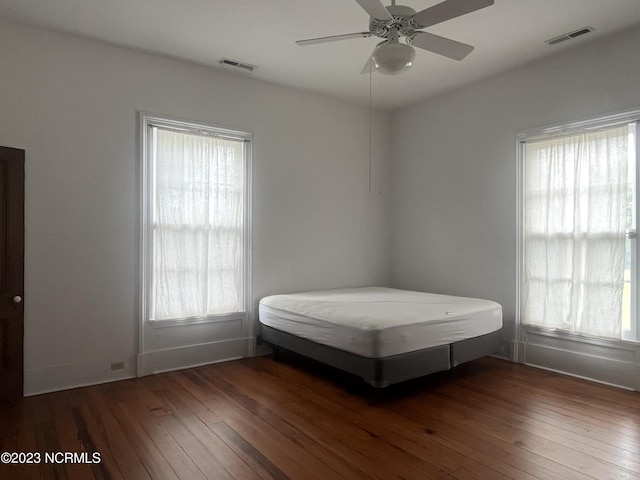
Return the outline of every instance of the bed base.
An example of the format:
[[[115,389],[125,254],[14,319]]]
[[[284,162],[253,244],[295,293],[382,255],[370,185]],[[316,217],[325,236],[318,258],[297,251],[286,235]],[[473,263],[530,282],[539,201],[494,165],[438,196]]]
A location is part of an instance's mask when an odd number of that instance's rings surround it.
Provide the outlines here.
[[[502,340],[500,330],[489,334],[464,340],[450,344],[382,358],[369,358],[317,343],[265,325],[261,324],[260,340],[274,348],[274,353],[281,349],[290,351],[358,376],[375,388],[383,388],[393,384],[452,368],[458,365],[500,351]]]

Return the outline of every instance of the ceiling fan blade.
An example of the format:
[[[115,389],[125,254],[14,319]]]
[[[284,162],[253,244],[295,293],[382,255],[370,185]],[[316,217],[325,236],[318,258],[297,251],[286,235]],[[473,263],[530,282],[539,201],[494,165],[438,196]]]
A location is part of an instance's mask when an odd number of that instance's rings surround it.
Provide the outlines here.
[[[376,19],[383,20],[392,20],[393,18],[380,1],[381,0],[356,0],[359,5],[372,17]]]
[[[296,41],[295,43],[300,46],[304,46],[317,44],[350,39],[355,38],[366,38],[371,36],[373,34],[370,32],[359,32],[357,33],[345,34],[311,39],[301,40]]]
[[[415,35],[407,39],[407,43],[440,55],[456,60],[461,60],[474,50],[474,47],[463,43],[425,32],[416,32]]]
[[[494,0],[447,0],[434,6],[421,11],[417,13],[412,17],[416,24],[423,28],[431,26],[459,16],[467,14],[494,4]]]

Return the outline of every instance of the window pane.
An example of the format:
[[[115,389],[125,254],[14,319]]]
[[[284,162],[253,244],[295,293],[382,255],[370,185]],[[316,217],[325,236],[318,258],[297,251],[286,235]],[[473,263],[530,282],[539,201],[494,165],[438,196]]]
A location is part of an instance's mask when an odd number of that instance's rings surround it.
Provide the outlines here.
[[[244,178],[245,156],[243,141],[156,128],[154,166],[153,231],[152,305],[151,318],[157,320],[204,316],[243,311],[244,235]]]
[[[600,336],[620,338],[624,281],[625,253],[625,234],[627,227],[628,179],[628,125],[620,127],[527,143],[525,151],[524,218],[524,242],[523,323]]]

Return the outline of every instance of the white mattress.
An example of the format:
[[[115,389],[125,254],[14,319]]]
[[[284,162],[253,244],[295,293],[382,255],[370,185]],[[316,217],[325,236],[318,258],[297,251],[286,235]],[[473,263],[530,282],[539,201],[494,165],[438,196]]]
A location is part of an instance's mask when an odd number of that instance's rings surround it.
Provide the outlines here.
[[[451,343],[493,332],[502,328],[502,309],[500,304],[487,300],[408,291],[378,287],[367,287],[269,296],[262,299],[259,306],[259,319],[262,324],[318,343],[370,358],[381,358]]]

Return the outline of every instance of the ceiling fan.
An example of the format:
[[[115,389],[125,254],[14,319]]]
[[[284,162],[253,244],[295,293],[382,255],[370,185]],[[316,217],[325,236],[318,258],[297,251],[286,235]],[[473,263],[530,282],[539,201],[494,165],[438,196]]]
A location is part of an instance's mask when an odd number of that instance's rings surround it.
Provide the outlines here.
[[[384,74],[396,74],[410,68],[416,55],[413,46],[456,60],[463,60],[475,47],[423,31],[421,29],[467,14],[492,5],[495,0],[448,0],[416,13],[416,11],[408,6],[396,5],[394,0],[390,6],[384,7],[380,0],[355,0],[370,16],[369,31],[295,41],[297,45],[304,46],[356,38],[364,38],[375,36],[384,39],[375,48],[361,73],[369,72],[371,67]],[[400,37],[406,37],[406,44],[400,43]]]

